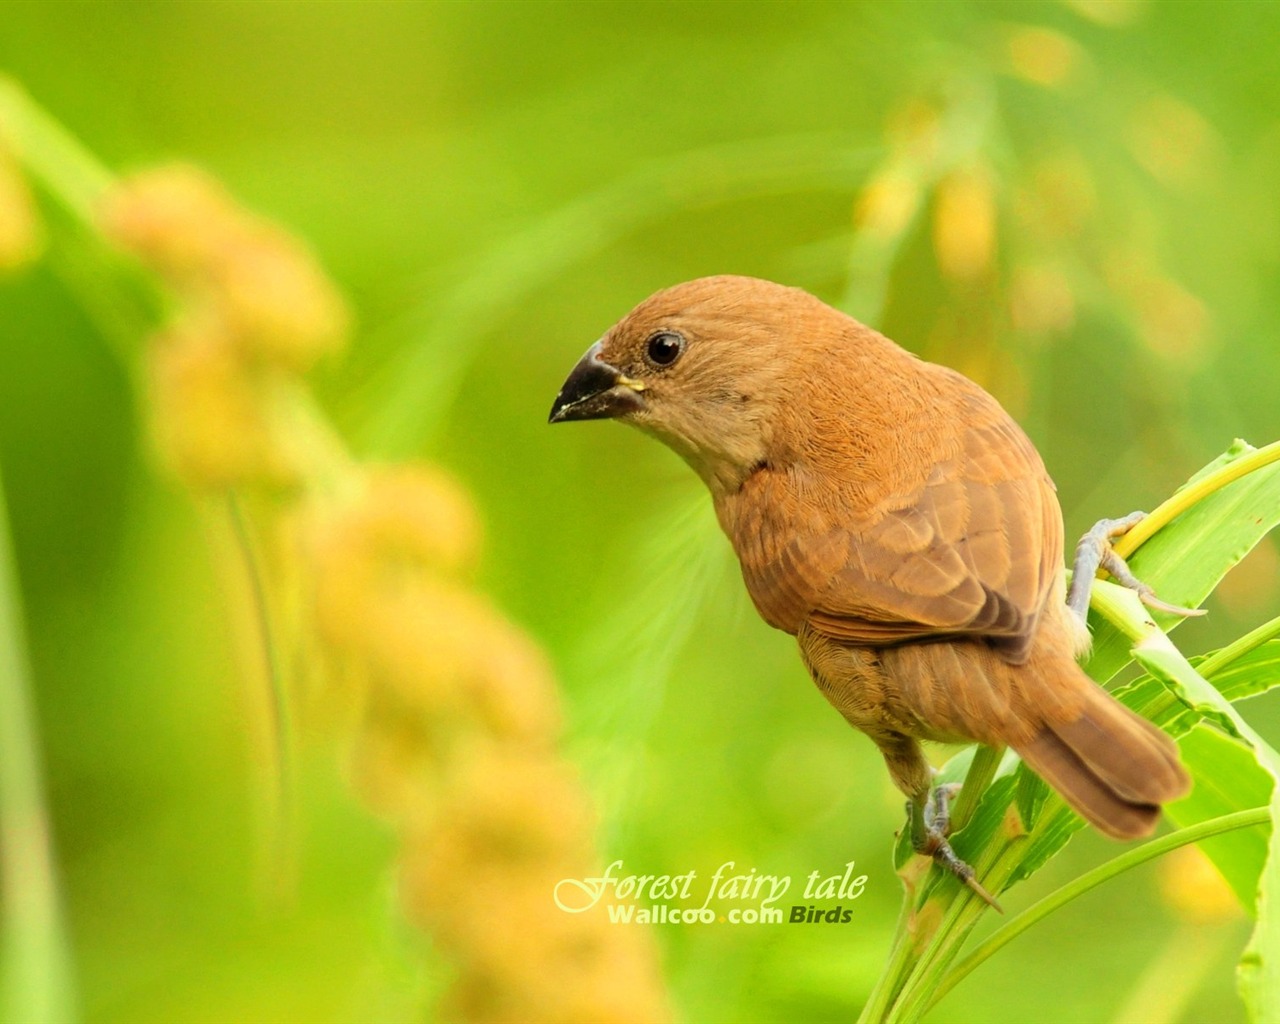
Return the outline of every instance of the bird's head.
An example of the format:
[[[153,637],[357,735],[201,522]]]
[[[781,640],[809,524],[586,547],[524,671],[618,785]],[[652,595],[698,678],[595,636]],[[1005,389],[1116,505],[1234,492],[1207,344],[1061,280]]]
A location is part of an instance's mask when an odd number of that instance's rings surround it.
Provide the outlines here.
[[[793,392],[807,374],[794,372],[798,353],[795,338],[804,337],[807,320],[835,313],[807,292],[752,278],[725,276],[699,279],[661,291],[642,302],[593,345],[569,375],[553,404],[549,422],[616,417],[661,439],[694,467],[715,493],[732,493],[757,466],[771,460],[779,410],[798,397]]]

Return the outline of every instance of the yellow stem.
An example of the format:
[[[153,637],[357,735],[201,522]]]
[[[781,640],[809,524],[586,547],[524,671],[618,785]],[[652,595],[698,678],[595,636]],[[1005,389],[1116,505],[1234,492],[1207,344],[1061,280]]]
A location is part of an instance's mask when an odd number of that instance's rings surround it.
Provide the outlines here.
[[[1199,480],[1179,490],[1113,544],[1113,551],[1122,558],[1127,558],[1139,547],[1170,522],[1209,495],[1248,474],[1280,460],[1280,440],[1228,463]]]

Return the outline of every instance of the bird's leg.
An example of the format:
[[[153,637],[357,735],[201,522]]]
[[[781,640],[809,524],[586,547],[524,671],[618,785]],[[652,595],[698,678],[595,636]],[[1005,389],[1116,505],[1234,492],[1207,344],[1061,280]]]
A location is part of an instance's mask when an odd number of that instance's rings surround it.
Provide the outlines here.
[[[1000,910],[999,904],[976,879],[974,869],[957,856],[947,840],[950,819],[949,801],[960,788],[959,784],[933,785],[933,772],[917,740],[902,733],[887,732],[875,737],[895,785],[910,798],[906,804],[907,824],[912,845],[915,852],[929,857],[958,878],[988,904]]]
[[[962,788],[961,782],[935,785],[925,807],[924,814],[925,824],[928,829],[944,836],[950,836],[950,804]]]
[[[1076,548],[1071,586],[1067,598],[1068,606],[1082,622],[1086,621],[1092,582],[1099,568],[1105,569],[1120,585],[1135,591],[1143,603],[1152,609],[1182,616],[1197,616],[1205,614],[1205,609],[1191,609],[1165,602],[1156,597],[1152,588],[1135,577],[1124,560],[1112,548],[1111,541],[1121,536],[1147,516],[1145,512],[1138,511],[1119,519],[1104,519],[1095,524],[1082,538]]]
[[[921,791],[906,804],[912,847],[918,853],[930,857],[945,870],[953,874],[983,900],[998,911],[1003,912],[999,902],[977,881],[974,869],[956,855],[947,838],[949,823],[949,801],[960,788],[959,784],[945,784]]]

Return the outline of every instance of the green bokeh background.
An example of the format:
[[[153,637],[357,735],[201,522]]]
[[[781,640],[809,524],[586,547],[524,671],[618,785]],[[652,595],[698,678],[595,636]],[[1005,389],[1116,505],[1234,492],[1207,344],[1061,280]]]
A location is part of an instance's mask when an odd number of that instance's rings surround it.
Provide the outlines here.
[[[351,353],[315,374],[317,393],[360,455],[430,457],[451,469],[476,497],[488,534],[480,583],[549,650],[568,698],[570,752],[600,800],[603,855],[642,873],[710,872],[724,860],[797,879],[855,861],[871,878],[850,926],[664,928],[658,932],[675,1001],[688,1021],[853,1019],[886,953],[900,891],[888,857],[901,806],[872,747],[823,705],[785,637],[762,626],[748,605],[699,484],[672,454],[610,423],[546,428],[547,409],[568,367],[613,320],[654,289],[703,273],[749,273],[804,286],[836,304],[859,295],[853,208],[890,151],[886,127],[909,100],[977,93],[990,107],[975,149],[994,170],[999,214],[994,278],[975,288],[947,281],[932,253],[929,200],[894,256],[884,308],[849,307],[916,352],[976,371],[1027,425],[1057,482],[1071,535],[1101,516],[1152,506],[1238,435],[1258,444],[1280,438],[1280,68],[1280,6],[1269,4],[9,3],[0,12],[0,66],[114,169],[180,158],[207,166],[246,203],[306,237],[356,308],[360,327]],[[55,238],[50,260],[0,283],[0,455],[23,594],[57,861],[82,1013],[87,1021],[418,1020],[436,983],[430,950],[398,922],[389,868],[394,840],[349,794],[329,746],[301,744],[296,883],[282,893],[262,834],[263,777],[223,579],[193,502],[153,465],[134,381],[78,298],[84,271]],[[1163,970],[1191,990],[1167,1008],[1142,995],[1136,1020],[1240,1020],[1231,967],[1248,930],[1243,917],[1193,927],[1166,906],[1151,865],[1082,899],[996,957],[933,1012],[933,1021],[1110,1020]],[[1229,578],[1209,617],[1177,634],[1188,653],[1210,648],[1278,612],[1277,551],[1269,541]],[[1045,242],[1019,220],[1046,154],[1087,170],[1091,200],[1081,224]],[[1010,324],[1007,284],[1029,260],[1060,261],[1076,299],[1069,324],[1036,334]],[[1068,42],[1070,74],[1045,86],[1010,72],[1010,46],[1031,25]],[[1177,288],[1192,324],[1152,333],[1142,293],[1106,269],[1137,261]],[[1085,834],[1010,902],[1014,910],[1114,850]],[[1265,697],[1245,712],[1274,743],[1280,723]]]

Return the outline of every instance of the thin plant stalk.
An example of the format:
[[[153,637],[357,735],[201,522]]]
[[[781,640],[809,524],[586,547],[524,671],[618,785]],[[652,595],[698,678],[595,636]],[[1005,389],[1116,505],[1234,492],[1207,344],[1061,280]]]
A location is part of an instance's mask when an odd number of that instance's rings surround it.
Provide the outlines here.
[[[1136,847],[1085,873],[1041,899],[982,942],[962,961],[952,969],[934,990],[925,1009],[932,1007],[964,978],[996,952],[1031,927],[1068,903],[1101,884],[1139,865],[1180,847],[1235,830],[1265,824],[1270,820],[1269,808],[1262,807],[1226,815],[1182,829]]]
[[[0,480],[0,876],[3,880],[3,973],[6,1019],[34,1024],[60,1024],[77,1019],[70,948],[62,916],[43,780],[37,725],[16,566],[8,533],[8,517]]]
[[[1248,474],[1280,460],[1280,440],[1231,461],[1191,484],[1185,486],[1159,505],[1147,516],[1112,544],[1115,554],[1126,559],[1168,523],[1213,493]]]

